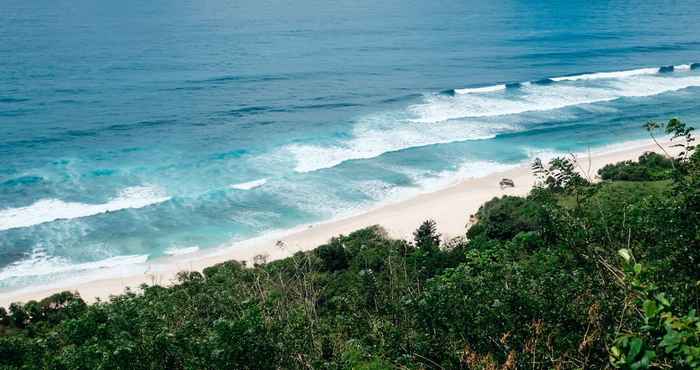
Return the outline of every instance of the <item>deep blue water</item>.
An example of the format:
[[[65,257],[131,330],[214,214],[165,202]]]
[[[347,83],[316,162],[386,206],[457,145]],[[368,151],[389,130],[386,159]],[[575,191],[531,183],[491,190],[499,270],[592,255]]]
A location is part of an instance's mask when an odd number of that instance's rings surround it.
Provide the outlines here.
[[[700,19],[700,9],[695,1],[369,1],[365,0],[233,1],[171,1],[3,0],[0,9],[0,290],[65,279],[77,273],[137,263],[169,253],[214,247],[277,230],[348,214],[380,202],[439,187],[459,178],[477,176],[527,160],[537,154],[580,150],[645,137],[640,127],[646,120],[679,116],[692,123],[700,116],[700,69],[691,70],[689,64],[700,61],[700,38],[694,30]],[[526,82],[571,75],[585,75],[541,84]],[[658,66],[683,65],[672,73],[657,73]]]

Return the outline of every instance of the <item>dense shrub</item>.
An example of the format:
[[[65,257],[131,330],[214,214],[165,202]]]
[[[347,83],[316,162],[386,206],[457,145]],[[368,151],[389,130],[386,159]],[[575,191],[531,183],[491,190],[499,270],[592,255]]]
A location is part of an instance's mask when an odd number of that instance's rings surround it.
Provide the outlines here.
[[[316,250],[316,254],[320,257],[323,262],[323,267],[325,271],[333,272],[334,271],[346,269],[349,267],[349,259],[344,246],[339,239],[334,239],[328,244],[320,246]]]
[[[639,157],[638,162],[628,161],[605,165],[598,172],[599,177],[604,180],[627,181],[650,181],[670,179],[673,173],[673,160],[663,155],[652,152],[648,152]]]
[[[494,198],[481,206],[476,215],[478,220],[477,224],[470,228],[467,234],[471,239],[481,236],[491,239],[504,240],[509,240],[521,232],[533,232],[542,230],[543,226],[543,214],[544,210],[541,204],[529,198],[516,197],[512,196],[505,196],[501,198]]]

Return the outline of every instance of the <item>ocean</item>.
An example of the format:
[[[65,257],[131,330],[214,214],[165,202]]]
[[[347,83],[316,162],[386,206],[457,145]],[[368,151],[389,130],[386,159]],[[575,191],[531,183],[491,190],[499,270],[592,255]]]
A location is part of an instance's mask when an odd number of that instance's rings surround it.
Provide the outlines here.
[[[0,292],[39,286],[97,273],[104,277],[166,255],[180,255],[228,245],[275,231],[350,215],[373,207],[531,161],[535,157],[600,148],[645,138],[643,123],[679,116],[693,125],[700,113],[700,38],[694,30],[700,19],[700,9],[695,1],[417,1],[413,0],[179,1],[3,0],[0,9]]]

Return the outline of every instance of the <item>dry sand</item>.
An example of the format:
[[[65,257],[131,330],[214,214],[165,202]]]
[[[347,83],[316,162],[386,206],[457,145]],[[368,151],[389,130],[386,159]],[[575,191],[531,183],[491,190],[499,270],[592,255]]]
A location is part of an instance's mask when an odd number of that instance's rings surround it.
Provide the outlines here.
[[[60,283],[54,286],[34,287],[17,291],[4,292],[0,294],[0,306],[7,306],[11,302],[43,298],[53,293],[65,290],[77,291],[87,302],[93,302],[98,298],[105,299],[112,295],[122,293],[126,287],[134,288],[144,284],[154,284],[166,285],[171,283],[179,271],[200,271],[204,268],[228,260],[252,261],[257,256],[263,256],[269,261],[286,257],[298,251],[312,249],[333,237],[372,225],[382,225],[391,237],[411,239],[412,232],[426,219],[434,219],[444,237],[452,237],[464,235],[469,216],[477,211],[480,205],[494,197],[504,195],[526,195],[534,185],[535,181],[528,164],[484,177],[466,180],[447,188],[395,203],[381,206],[362,214],[321,224],[309,225],[282,233],[273,234],[212,251],[204,251],[185,255],[160,258],[136,267],[123,276],[103,278],[93,275],[89,279]],[[646,151],[661,151],[658,147],[646,142],[616,148],[611,147],[602,152],[578,156],[581,172],[586,173],[592,178],[599,168],[607,164],[636,158]],[[513,179],[515,188],[501,189],[498,184],[502,178]]]

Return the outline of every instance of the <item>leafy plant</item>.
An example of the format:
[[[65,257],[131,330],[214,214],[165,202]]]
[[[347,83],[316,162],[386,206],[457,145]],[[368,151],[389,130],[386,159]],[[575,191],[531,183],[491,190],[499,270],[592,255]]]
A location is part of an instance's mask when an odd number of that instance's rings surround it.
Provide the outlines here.
[[[626,333],[622,333],[618,335],[610,352],[611,363],[616,367],[630,369],[645,369],[655,367],[666,367],[695,369],[700,368],[700,319],[696,314],[696,310],[692,309],[684,314],[676,315],[670,298],[664,293],[659,291],[655,284],[649,282],[644,266],[640,263],[634,263],[630,250],[622,249],[619,254],[624,258],[624,269],[627,281],[634,296],[634,303],[641,316],[641,325]]]
[[[620,162],[615,164],[607,164],[598,171],[598,175],[604,180],[627,181],[656,181],[672,178],[674,165],[673,160],[662,155],[652,152],[648,152],[640,156],[637,162],[629,161]]]
[[[569,191],[577,187],[588,185],[589,181],[584,178],[576,169],[577,163],[576,159],[572,154],[571,159],[562,157],[557,157],[553,159],[545,166],[540,158],[535,158],[531,167],[538,180],[539,184],[553,191]]]

